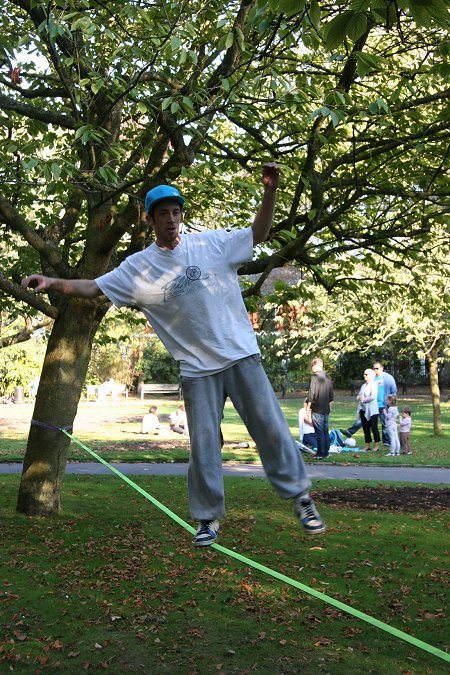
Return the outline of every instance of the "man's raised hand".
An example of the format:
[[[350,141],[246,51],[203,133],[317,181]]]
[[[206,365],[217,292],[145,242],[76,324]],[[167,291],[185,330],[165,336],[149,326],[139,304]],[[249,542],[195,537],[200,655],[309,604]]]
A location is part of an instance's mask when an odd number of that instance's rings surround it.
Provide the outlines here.
[[[266,187],[275,190],[278,188],[280,180],[280,170],[279,165],[275,162],[271,162],[264,165],[262,171],[262,180],[264,187]]]

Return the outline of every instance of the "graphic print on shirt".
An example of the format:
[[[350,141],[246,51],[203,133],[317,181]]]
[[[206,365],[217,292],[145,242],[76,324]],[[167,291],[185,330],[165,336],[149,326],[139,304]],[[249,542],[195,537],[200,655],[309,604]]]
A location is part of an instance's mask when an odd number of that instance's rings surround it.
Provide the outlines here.
[[[185,269],[185,274],[179,276],[172,280],[162,287],[164,294],[164,302],[178,296],[190,293],[197,289],[199,285],[199,282],[209,278],[209,275],[203,277],[200,268],[196,266],[190,266]]]

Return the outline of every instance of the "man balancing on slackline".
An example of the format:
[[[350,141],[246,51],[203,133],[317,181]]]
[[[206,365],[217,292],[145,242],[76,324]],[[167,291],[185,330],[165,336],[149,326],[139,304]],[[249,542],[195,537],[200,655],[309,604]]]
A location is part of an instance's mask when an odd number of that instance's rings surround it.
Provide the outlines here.
[[[252,259],[254,245],[264,242],[271,228],[280,176],[278,165],[271,163],[263,166],[262,179],[264,190],[261,204],[251,227],[239,229],[205,230],[195,234],[180,234],[184,199],[175,187],[160,185],[147,192],[145,205],[148,221],[154,231],[155,242],[144,250],[128,257],[117,268],[94,280],[61,279],[32,274],[21,284],[38,292],[51,291],[88,299],[104,294],[116,307],[139,306],[170,353],[180,364],[181,380],[190,434],[191,451],[188,474],[188,489],[191,514],[199,523],[193,542],[195,546],[208,546],[216,541],[220,520],[226,515],[222,469],[220,424],[226,399],[230,398],[255,442],[268,478],[280,496],[293,502],[295,514],[307,534],[319,534],[325,532],[325,526],[308,492],[310,484],[303,461],[263,367],[254,332],[243,301],[237,271],[240,265]]]

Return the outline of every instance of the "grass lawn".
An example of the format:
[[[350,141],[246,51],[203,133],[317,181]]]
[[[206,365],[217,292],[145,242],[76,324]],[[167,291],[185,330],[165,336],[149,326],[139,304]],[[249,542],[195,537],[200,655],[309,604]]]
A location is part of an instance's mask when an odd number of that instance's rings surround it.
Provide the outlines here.
[[[161,421],[166,424],[170,413],[177,407],[179,401],[162,398],[148,401],[131,400],[127,403],[104,405],[81,402],[75,423],[74,435],[109,461],[135,461],[176,462],[189,460],[188,440],[173,433],[163,437],[144,436],[139,433],[141,419],[151,403],[157,403]],[[384,457],[385,453],[344,453],[331,455],[329,461],[372,464],[393,464],[450,466],[450,403],[442,403],[442,414],[444,433],[441,437],[434,437],[433,432],[431,404],[423,399],[402,398],[398,406],[411,405],[413,418],[412,441],[413,455],[393,458]],[[225,441],[223,452],[223,461],[256,462],[260,459],[255,449],[236,447],[239,442],[250,441],[249,435],[231,403],[227,401],[222,428]],[[18,412],[28,415],[27,424],[19,427],[8,426],[8,419],[1,420],[0,461],[21,461],[24,455],[29,421],[32,415],[32,406],[24,406]],[[344,428],[350,426],[355,416],[355,402],[349,397],[340,397],[334,405],[330,421],[331,427]],[[303,399],[288,399],[279,402],[294,434],[298,438],[297,414]],[[86,452],[72,443],[69,459],[81,461],[90,460]],[[362,431],[354,435],[358,445],[364,446]],[[16,413],[20,406],[8,406],[8,412]]]
[[[0,672],[35,673],[56,672],[77,674],[84,672],[203,674],[290,673],[347,675],[355,673],[447,674],[450,664],[213,549],[198,550],[191,547],[191,535],[117,477],[66,476],[62,513],[49,519],[24,517],[14,512],[19,476],[0,476],[0,532],[2,537],[0,615]],[[357,486],[353,482],[315,481],[316,500],[329,528],[325,535],[308,539],[294,522],[289,505],[278,499],[265,479],[225,478],[229,512],[220,532],[220,544],[364,612],[441,649],[449,649],[445,588],[447,548],[442,544],[448,512],[429,509],[426,513],[384,512],[328,505],[324,493]],[[134,479],[141,487],[189,522],[184,477],[144,477]]]

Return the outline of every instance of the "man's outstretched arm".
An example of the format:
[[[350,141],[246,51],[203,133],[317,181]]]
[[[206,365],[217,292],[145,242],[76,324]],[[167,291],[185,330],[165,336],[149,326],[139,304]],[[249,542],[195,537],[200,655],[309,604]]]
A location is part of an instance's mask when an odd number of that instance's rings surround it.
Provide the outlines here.
[[[34,274],[22,280],[21,285],[25,288],[32,288],[37,292],[55,291],[70,296],[90,299],[102,295],[102,292],[94,280],[84,279],[76,280],[48,277],[42,275]]]
[[[256,215],[252,225],[253,235],[253,243],[256,244],[266,241],[272,224],[276,200],[276,192],[279,184],[280,176],[279,166],[275,163],[270,163],[263,166],[262,179],[264,187],[264,193],[261,205]]]

